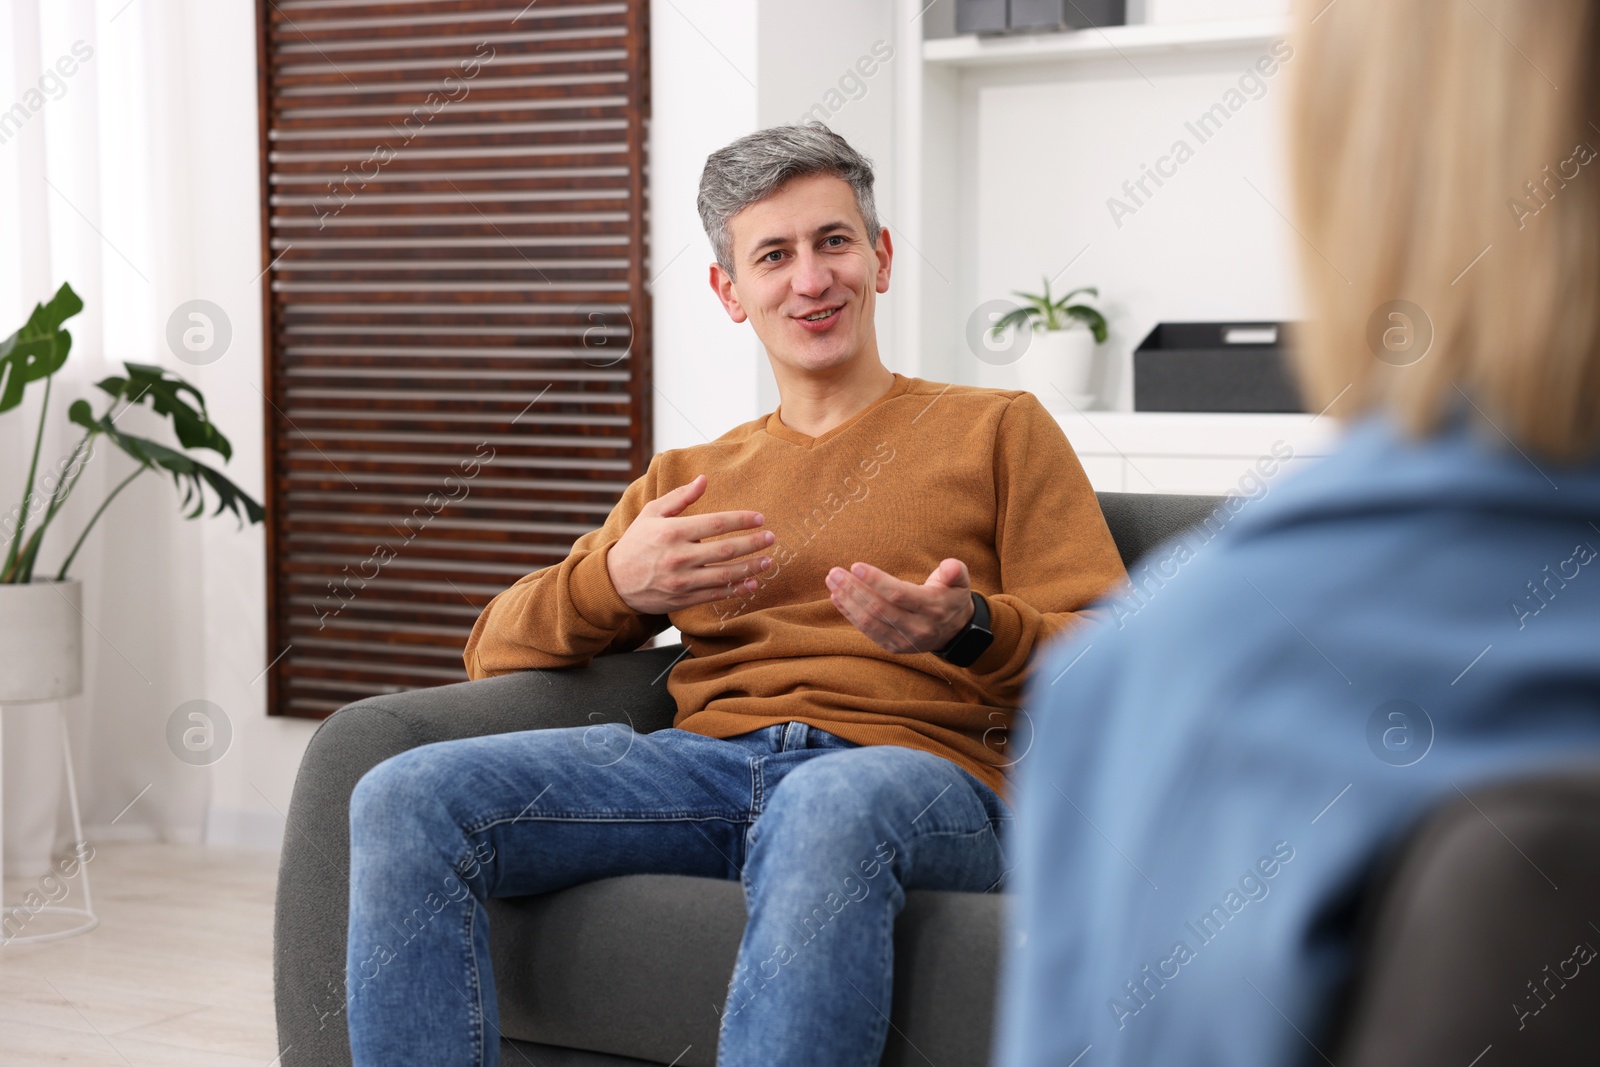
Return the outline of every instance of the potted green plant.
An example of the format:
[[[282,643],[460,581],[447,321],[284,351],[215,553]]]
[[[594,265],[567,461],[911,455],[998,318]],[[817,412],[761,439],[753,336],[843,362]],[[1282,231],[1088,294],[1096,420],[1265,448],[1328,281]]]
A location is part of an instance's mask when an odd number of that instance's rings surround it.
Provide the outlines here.
[[[83,302],[65,283],[47,303],[36,305],[27,322],[0,345],[0,415],[19,405],[29,384],[43,381],[44,395],[21,501],[0,519],[0,642],[0,705],[61,700],[81,692],[81,584],[70,577],[70,568],[94,526],[120,492],[138,476],[153,469],[167,472],[181,491],[189,519],[202,515],[205,507],[205,486],[218,498],[214,515],[226,510],[253,524],[265,518],[263,507],[219,471],[185,453],[203,448],[230,460],[231,444],[211,421],[202,393],[187,381],[152,364],[124,363],[125,375],[103,378],[96,387],[109,397],[105,410],[96,415],[89,401],[77,398],[68,408],[67,418],[84,432],[65,461],[40,479],[39,464],[53,376],[67,360],[73,338],[62,324],[83,309]],[[85,524],[52,578],[35,577],[41,545],[102,439],[133,459],[136,468],[116,484]],[[144,403],[168,420],[180,447],[174,448],[127,432],[116,423],[128,409]]]
[[[1058,298],[1051,295],[1049,278],[1045,276],[1041,294],[1014,292],[1024,303],[999,318],[991,329],[997,341],[1006,329],[1029,327],[1033,334],[1020,363],[1024,384],[1047,401],[1054,401],[1057,388],[1075,405],[1085,408],[1093,399],[1091,388],[1094,346],[1105,342],[1108,335],[1107,321],[1100,311],[1085,303],[1073,303],[1080,294],[1099,296],[1097,287],[1079,287]]]

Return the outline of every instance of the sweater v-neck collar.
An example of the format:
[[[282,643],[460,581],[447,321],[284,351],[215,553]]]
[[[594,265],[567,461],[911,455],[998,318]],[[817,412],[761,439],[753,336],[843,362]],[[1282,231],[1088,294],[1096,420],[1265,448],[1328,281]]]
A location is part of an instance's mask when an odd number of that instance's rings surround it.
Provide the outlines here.
[[[784,424],[781,419],[781,405],[768,416],[765,428],[769,435],[807,449],[829,440],[853,427],[866,415],[892,399],[907,392],[912,384],[912,379],[893,371],[894,381],[886,392],[849,418],[821,435],[814,437],[806,435]]]

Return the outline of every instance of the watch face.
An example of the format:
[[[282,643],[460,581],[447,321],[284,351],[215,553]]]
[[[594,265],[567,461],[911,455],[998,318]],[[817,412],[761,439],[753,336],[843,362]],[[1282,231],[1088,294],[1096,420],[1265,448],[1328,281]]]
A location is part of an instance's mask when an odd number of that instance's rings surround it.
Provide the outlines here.
[[[993,634],[989,631],[973,627],[963,632],[945,657],[950,662],[959,666],[969,666],[979,658],[992,642]]]
[[[945,649],[933,653],[946,661],[960,667],[969,666],[978,659],[993,641],[993,634],[990,628],[990,615],[987,604],[980,594],[973,592],[972,597],[975,607],[974,614],[965,627]]]

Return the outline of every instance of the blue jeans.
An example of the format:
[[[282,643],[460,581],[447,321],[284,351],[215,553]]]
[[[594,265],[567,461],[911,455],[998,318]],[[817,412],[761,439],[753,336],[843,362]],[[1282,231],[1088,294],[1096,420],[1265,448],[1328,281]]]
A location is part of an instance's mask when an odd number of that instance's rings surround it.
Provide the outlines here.
[[[499,1033],[484,900],[544,893],[601,878],[631,873],[667,873],[742,880],[749,914],[720,1026],[718,1063],[736,1065],[878,1065],[890,1021],[894,921],[910,888],[989,892],[997,887],[1008,865],[1003,849],[1011,812],[992,791],[967,771],[942,757],[898,746],[859,746],[795,721],[722,740],[673,728],[641,735],[622,725],[540,730],[429,744],[388,759],[361,778],[351,801],[351,892],[347,963],[348,1026],[356,1065],[478,1067],[498,1061]]]

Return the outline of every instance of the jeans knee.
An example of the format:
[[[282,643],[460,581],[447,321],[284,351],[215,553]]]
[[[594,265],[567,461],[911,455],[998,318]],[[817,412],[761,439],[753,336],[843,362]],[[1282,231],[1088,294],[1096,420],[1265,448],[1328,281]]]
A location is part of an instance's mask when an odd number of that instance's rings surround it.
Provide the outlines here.
[[[766,810],[758,818],[752,830],[752,857],[765,867],[794,865],[810,871],[828,871],[841,877],[870,869],[874,876],[899,854],[902,837],[895,824],[896,804],[892,802],[892,791],[872,775],[819,758],[794,769],[778,785]]]
[[[413,749],[385,760],[370,769],[360,778],[351,795],[349,815],[352,842],[371,840],[378,833],[391,833],[403,826],[420,824],[427,821],[430,814],[444,812],[439,790],[439,778],[423,751]]]
[[[789,772],[774,790],[772,807],[815,816],[824,813],[843,821],[889,820],[905,802],[908,782],[915,779],[919,753],[882,746],[828,754],[807,762]]]

